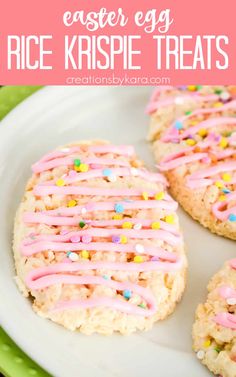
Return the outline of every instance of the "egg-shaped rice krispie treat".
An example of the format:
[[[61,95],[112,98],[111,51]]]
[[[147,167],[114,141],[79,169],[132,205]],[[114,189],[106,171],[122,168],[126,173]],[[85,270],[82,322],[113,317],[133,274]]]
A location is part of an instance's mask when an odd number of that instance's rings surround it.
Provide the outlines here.
[[[236,100],[232,100],[219,106],[205,109],[198,109],[177,119],[168,127],[159,140],[155,141],[153,145],[154,154],[160,170],[165,173],[170,185],[170,191],[173,196],[191,216],[213,232],[232,239],[236,239]]]
[[[16,215],[14,234],[14,252],[17,275],[16,281],[24,296],[30,298],[35,312],[58,323],[71,330],[78,330],[89,335],[95,332],[109,335],[116,331],[126,335],[138,330],[149,330],[154,322],[163,319],[173,311],[185,288],[186,262],[183,241],[176,212],[177,204],[166,192],[166,179],[160,174],[147,171],[137,158],[132,146],[116,146],[100,140],[90,142],[80,142],[60,148],[45,156],[32,166],[33,174],[27,185],[24,197]]]
[[[206,302],[197,307],[195,322],[193,326],[193,347],[199,360],[218,376],[227,377],[236,377],[236,258],[225,263],[224,267],[213,277],[208,286],[209,293]]]
[[[148,139],[153,142],[158,139],[169,125],[176,119],[182,116],[186,115],[190,112],[199,109],[210,108],[219,106],[223,103],[231,99],[236,98],[236,86],[213,86],[192,85],[188,86],[159,86],[154,90],[147,107],[146,111],[150,116],[150,123],[148,135]]]

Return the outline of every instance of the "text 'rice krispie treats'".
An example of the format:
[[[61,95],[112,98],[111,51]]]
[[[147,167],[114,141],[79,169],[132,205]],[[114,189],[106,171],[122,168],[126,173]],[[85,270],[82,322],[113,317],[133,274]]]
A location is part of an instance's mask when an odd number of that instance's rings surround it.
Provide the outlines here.
[[[185,288],[186,261],[183,242],[176,213],[177,204],[166,192],[166,180],[161,174],[153,173],[146,170],[136,156],[132,146],[117,146],[101,141],[75,143],[58,149],[47,155],[33,165],[33,175],[27,185],[25,194],[16,216],[14,234],[14,252],[17,274],[16,281],[24,296],[31,298],[35,312],[58,323],[71,330],[77,329],[86,334],[96,332],[109,335],[116,331],[126,335],[137,330],[149,330],[154,322],[164,318],[173,311]]]
[[[224,100],[214,102],[210,105],[193,110],[172,121],[169,126],[163,128],[160,137],[153,144],[154,154],[160,170],[164,172],[170,184],[170,191],[173,196],[191,216],[213,232],[236,240],[236,115],[236,100],[232,99],[230,92],[217,90],[218,96],[222,93]]]
[[[224,377],[236,377],[236,258],[225,263],[224,267],[213,277],[208,286],[209,293],[206,302],[198,306],[196,313],[196,317],[193,329],[193,347],[199,360],[211,370],[214,374]]]

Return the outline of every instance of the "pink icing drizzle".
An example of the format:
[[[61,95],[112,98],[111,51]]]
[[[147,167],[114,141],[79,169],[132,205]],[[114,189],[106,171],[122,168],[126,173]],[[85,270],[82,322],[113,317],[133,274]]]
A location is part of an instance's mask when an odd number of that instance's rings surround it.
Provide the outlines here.
[[[138,294],[146,301],[147,308],[143,309],[123,300],[107,297],[89,298],[85,300],[73,300],[66,302],[60,302],[51,310],[63,310],[73,308],[91,308],[97,306],[107,306],[120,311],[131,314],[149,316],[154,314],[157,309],[154,298],[150,290],[139,285],[127,282],[118,282],[110,279],[106,281],[103,277],[95,276],[82,276],[67,274],[65,272],[77,272],[86,270],[109,269],[129,271],[176,271],[182,266],[182,260],[174,253],[158,247],[143,245],[143,255],[157,257],[159,260],[141,263],[123,262],[85,261],[81,263],[70,262],[66,259],[62,262],[47,267],[34,269],[26,276],[26,283],[28,287],[35,290],[42,289],[54,284],[75,284],[82,285],[87,284],[107,286],[119,291],[129,289]],[[109,242],[83,242],[82,237],[108,238],[123,235],[133,239],[159,239],[171,245],[177,245],[182,241],[174,226],[160,221],[160,230],[144,229],[138,230],[132,229],[102,228],[108,226],[121,226],[125,220],[84,220],[88,225],[96,227],[81,230],[77,232],[62,231],[60,235],[38,234],[26,237],[21,244],[22,255],[29,256],[48,250],[55,252],[69,252],[82,250],[97,251],[108,251],[122,253],[128,253],[132,252],[136,254],[135,243],[121,244]],[[104,176],[102,169],[95,168],[86,173],[74,173],[62,178],[66,181],[66,186],[59,187],[52,181],[39,184],[34,188],[34,194],[40,196],[56,194],[63,195],[71,195],[128,196],[140,197],[142,193],[136,189],[130,189],[100,188],[70,185],[72,183]],[[45,224],[57,226],[70,226],[77,225],[81,219],[80,215],[88,212],[99,211],[114,211],[115,202],[91,202],[87,204],[38,212],[24,212],[23,219],[26,223]],[[40,173],[61,166],[71,166],[75,159],[70,154],[80,153],[83,148],[73,147],[48,154],[33,166],[33,172]],[[134,209],[147,209],[158,208],[170,211],[176,211],[177,203],[172,200],[169,195],[165,193],[164,200],[157,201],[151,200],[119,200],[125,210]],[[119,168],[112,168],[112,173],[119,176],[128,176],[132,173],[126,161],[94,157],[83,159],[84,163],[95,165],[115,165]],[[119,147],[108,145],[88,147],[90,152],[101,154],[110,153],[128,156],[132,156],[134,152],[132,147],[128,146]],[[136,176],[154,182],[167,183],[160,174],[150,173],[143,169],[136,169]],[[146,227],[151,225],[151,221],[147,219],[129,218],[126,221]],[[150,198],[154,196],[156,192],[147,192]]]
[[[221,312],[216,314],[216,315],[213,319],[216,323],[224,327],[236,330],[236,316],[230,313],[226,312]],[[236,298],[236,290],[230,286],[224,285],[225,286],[221,286],[218,290],[219,295],[223,298],[225,299],[232,298]],[[232,269],[236,269],[236,259],[232,259],[229,263],[229,264]]]

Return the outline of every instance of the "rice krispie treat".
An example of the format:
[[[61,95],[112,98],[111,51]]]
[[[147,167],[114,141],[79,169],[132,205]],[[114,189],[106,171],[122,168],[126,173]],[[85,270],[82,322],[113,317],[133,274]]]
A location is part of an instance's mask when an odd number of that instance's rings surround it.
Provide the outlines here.
[[[77,143],[60,148],[45,156],[33,166],[33,175],[27,185],[25,194],[16,216],[14,234],[14,252],[17,275],[16,280],[20,289],[25,297],[30,297],[35,312],[58,323],[71,330],[79,330],[84,333],[89,334],[96,332],[109,335],[116,331],[126,335],[135,331],[150,329],[155,321],[163,319],[174,310],[176,304],[180,299],[185,287],[186,260],[182,238],[176,213],[177,204],[166,192],[166,179],[160,174],[148,172],[137,158],[132,146],[116,146],[100,141]]]
[[[191,216],[213,232],[236,240],[236,117],[236,100],[227,101],[229,102],[222,103],[216,107],[201,108],[184,115],[173,122],[162,134],[161,138],[153,144],[154,153],[160,169],[165,173],[170,185],[170,191],[173,196]]]
[[[146,110],[151,117],[148,138],[150,141],[154,141],[162,135],[163,131],[176,119],[184,115],[188,115],[189,112],[198,109],[217,107],[232,98],[236,98],[236,86],[211,86],[192,85],[188,86],[180,86],[176,87],[170,86],[160,86],[155,89],[152,95]]]
[[[198,306],[196,313],[196,317],[193,329],[193,347],[199,360],[211,370],[215,374],[224,377],[236,377],[236,258],[225,263],[224,267],[213,277],[208,286],[209,293],[206,302]]]

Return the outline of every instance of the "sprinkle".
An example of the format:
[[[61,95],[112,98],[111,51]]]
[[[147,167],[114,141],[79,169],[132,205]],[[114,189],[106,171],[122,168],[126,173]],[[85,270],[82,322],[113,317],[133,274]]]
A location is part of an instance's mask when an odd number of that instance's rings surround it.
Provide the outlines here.
[[[231,297],[233,298],[228,298],[226,301],[228,305],[236,305],[236,298]]]
[[[142,228],[142,224],[140,223],[136,223],[138,224],[135,224],[133,228],[136,230],[141,230]]]
[[[68,256],[70,260],[75,262],[78,261],[79,257],[77,253],[73,252],[69,252],[68,254],[67,252],[67,256]]]
[[[212,340],[208,339],[206,340],[205,340],[203,344],[204,348],[206,348],[210,347],[211,343],[211,341]]]
[[[190,139],[188,139],[185,141],[187,145],[192,146],[193,146],[197,143],[196,142],[195,140],[188,138]]]
[[[176,122],[175,120],[174,127],[175,129],[179,130],[183,129],[183,125],[181,121],[177,120]]]
[[[119,243],[120,241],[120,237],[115,235],[113,236],[112,237],[112,242],[115,243]]]
[[[215,89],[214,93],[219,95],[220,94],[222,93],[222,90],[220,89]]]
[[[112,173],[111,169],[106,168],[106,169],[103,170],[103,174],[105,177],[109,177]]]
[[[116,214],[113,216],[113,220],[122,220],[123,216],[122,214]]]
[[[202,89],[202,85],[197,85],[197,90],[198,90]]]
[[[142,195],[142,196],[144,200],[148,200],[149,197],[147,192],[143,192]]]
[[[223,183],[219,181],[216,181],[215,184],[216,187],[220,188],[220,189],[224,187]]]
[[[82,228],[83,228],[87,225],[86,224],[84,221],[80,221],[79,223],[79,227]]]
[[[222,191],[223,193],[228,194],[232,191],[227,188],[223,188]]]
[[[69,207],[75,207],[77,205],[77,201],[75,200],[70,200],[67,205]]]
[[[155,200],[163,200],[165,195],[164,192],[158,192],[160,193],[156,193],[155,196]]]
[[[213,106],[216,108],[220,107],[224,104],[221,102],[216,102]]]
[[[124,206],[120,203],[116,203],[114,208],[116,212],[116,213],[120,213],[124,212]]]
[[[226,199],[226,195],[220,195],[218,199],[220,201],[225,201]]]
[[[133,259],[135,263],[142,263],[143,261],[143,257],[139,255],[138,255],[133,258],[135,259]]]
[[[174,220],[175,220],[173,215],[168,215],[166,216],[165,217],[165,222],[166,222],[170,224],[174,224]]]
[[[153,230],[157,230],[160,229],[161,225],[160,226],[160,222],[156,221],[157,222],[153,222],[151,225],[151,227]]]
[[[123,295],[125,299],[130,299],[132,295],[131,291],[127,289],[126,288],[123,292]]]
[[[110,277],[107,275],[103,275],[103,278],[106,280],[110,280]]]
[[[187,111],[186,110],[185,115],[187,115],[187,116],[192,114],[192,111]]]
[[[113,174],[111,174],[108,178],[109,181],[112,182],[116,182],[117,178],[117,176]]]
[[[145,253],[144,252],[145,250],[143,245],[141,244],[136,244],[135,247],[136,252],[139,254]]]
[[[227,173],[225,173],[222,175],[222,179],[226,182],[230,182],[232,178],[231,174]]]
[[[84,206],[81,210],[81,214],[86,214],[87,212],[87,210]]]
[[[121,244],[126,244],[128,242],[128,238],[124,235],[122,235],[121,234],[120,239]]]
[[[190,91],[196,91],[197,90],[197,86],[195,85],[191,85],[187,86],[187,89]]]
[[[235,222],[236,222],[236,215],[234,214],[230,214],[228,218],[230,220],[228,221]]]
[[[196,126],[199,122],[196,120],[191,120],[189,123],[190,126]]]
[[[82,172],[86,172],[90,169],[89,168],[88,164],[81,163],[79,167],[79,171]]]
[[[89,235],[86,235],[82,236],[82,242],[85,243],[90,243],[92,241],[92,237]]]
[[[70,170],[68,175],[69,175],[70,178],[75,178],[77,175],[75,170]]]
[[[226,148],[228,146],[228,142],[227,138],[223,137],[222,137],[220,141],[219,146],[222,148]]]
[[[136,176],[138,176],[138,169],[133,167],[130,169],[131,175]]]
[[[223,349],[219,346],[215,347],[214,350],[218,353]]]
[[[89,258],[89,252],[86,250],[82,250],[80,254],[82,258],[87,259]]]
[[[207,135],[207,130],[204,128],[203,128],[199,130],[198,133],[199,136],[204,137]]]
[[[221,93],[220,94],[220,99],[224,101],[228,101],[231,97],[230,93],[226,91],[225,91]]]
[[[79,159],[75,159],[74,161],[74,165],[75,167],[79,167],[81,164],[81,160]]]
[[[123,229],[132,229],[132,223],[127,221],[123,223],[122,226]]]
[[[76,243],[80,242],[80,236],[79,235],[75,235],[71,237],[70,240],[72,243]]]
[[[68,153],[70,150],[70,148],[62,148],[60,151],[64,153]]]
[[[180,105],[184,104],[184,98],[180,97],[176,97],[174,100],[174,102],[176,105]]]
[[[202,360],[203,359],[205,355],[205,351],[201,350],[199,350],[196,355],[199,360]]]
[[[56,185],[59,187],[65,186],[65,181],[63,179],[59,179],[56,181]]]
[[[142,303],[138,305],[140,307],[144,309],[146,309],[146,304],[142,302]]]

